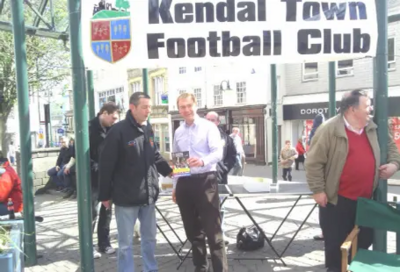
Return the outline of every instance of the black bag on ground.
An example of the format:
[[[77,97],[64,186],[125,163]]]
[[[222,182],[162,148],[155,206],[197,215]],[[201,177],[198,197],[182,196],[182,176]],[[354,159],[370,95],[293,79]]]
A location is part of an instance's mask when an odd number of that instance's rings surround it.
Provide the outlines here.
[[[254,226],[253,227],[245,228],[241,228],[237,236],[237,240],[236,245],[238,249],[245,251],[250,251],[259,249],[264,247],[264,238],[261,232]]]

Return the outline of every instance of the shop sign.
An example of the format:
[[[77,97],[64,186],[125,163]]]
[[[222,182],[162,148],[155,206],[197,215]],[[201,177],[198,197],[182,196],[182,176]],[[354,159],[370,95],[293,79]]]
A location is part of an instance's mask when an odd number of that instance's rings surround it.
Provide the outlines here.
[[[392,117],[394,118],[390,118],[390,124],[392,136],[395,143],[399,150],[400,152],[400,117]]]

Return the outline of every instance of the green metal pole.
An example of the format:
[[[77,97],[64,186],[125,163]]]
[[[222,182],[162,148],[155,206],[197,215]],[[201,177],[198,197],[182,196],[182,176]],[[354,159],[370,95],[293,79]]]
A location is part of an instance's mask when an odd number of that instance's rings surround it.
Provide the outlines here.
[[[50,98],[51,97],[47,96],[49,104],[49,136],[50,140],[49,145],[51,147],[53,147],[53,139],[52,126],[51,111],[52,113],[51,108]]]
[[[85,68],[83,60],[82,43],[81,14],[81,0],[68,0],[69,8],[70,39],[71,57],[73,80],[73,97],[74,105],[75,135],[76,167],[77,176],[78,216],[79,231],[80,253],[80,264],[82,272],[94,272],[92,228],[91,194],[89,146],[88,121],[88,113],[86,89],[85,78]]]
[[[88,92],[88,96],[89,112],[89,118],[90,120],[94,118],[96,116],[95,111],[95,107],[94,90],[93,71],[89,70],[87,72],[87,81],[88,89],[87,87]]]
[[[277,86],[276,65],[272,63],[271,68],[271,105],[272,127],[272,179],[274,184],[278,183],[277,182],[278,170],[278,137],[277,114]]]
[[[148,69],[143,69],[142,72],[143,87],[143,91],[145,94],[149,94],[148,81]]]
[[[28,79],[27,60],[25,35],[24,12],[24,6],[23,1],[17,0],[12,0],[11,4],[13,24],[14,48],[16,68],[17,90],[19,118],[21,165],[23,195],[24,231],[24,249],[26,256],[26,266],[32,266],[37,264],[36,234],[35,227],[34,201],[33,188],[33,181],[31,143],[30,117],[29,110],[29,96]]]
[[[388,125],[388,76],[387,72],[388,68],[387,64],[388,58],[388,46],[387,42],[388,38],[387,25],[387,0],[376,0],[378,32],[378,41],[375,70],[374,70],[376,82],[374,85],[376,87],[375,94],[376,106],[374,110],[375,112],[375,121],[378,126],[378,139],[380,147],[380,151],[381,165],[387,163]],[[387,231],[375,231],[373,248],[378,251],[387,252]],[[380,180],[375,195],[376,201],[387,203],[387,180]]]
[[[329,62],[329,118],[331,118],[335,116],[336,114],[336,72],[335,62]]]

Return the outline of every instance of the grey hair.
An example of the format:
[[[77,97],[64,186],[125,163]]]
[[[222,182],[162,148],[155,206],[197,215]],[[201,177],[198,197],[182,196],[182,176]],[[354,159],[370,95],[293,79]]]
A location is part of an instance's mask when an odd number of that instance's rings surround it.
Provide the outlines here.
[[[216,116],[218,121],[219,119],[219,114],[218,113],[214,111],[211,111],[209,112],[205,115],[210,115],[208,114]]]
[[[361,89],[357,89],[350,92],[345,93],[342,98],[341,102],[340,109],[341,114],[343,114],[349,109],[352,107],[358,107],[360,103],[360,97],[369,97],[367,92]]]

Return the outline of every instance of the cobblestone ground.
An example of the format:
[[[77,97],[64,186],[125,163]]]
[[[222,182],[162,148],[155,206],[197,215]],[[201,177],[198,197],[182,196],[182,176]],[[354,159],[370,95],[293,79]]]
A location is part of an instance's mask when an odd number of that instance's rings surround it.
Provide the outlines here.
[[[41,255],[36,266],[24,269],[25,271],[32,272],[53,271],[51,272],[80,271],[79,238],[77,217],[77,202],[73,200],[61,200],[61,196],[53,195],[35,197],[36,214],[43,216],[45,221],[36,225],[38,255]],[[229,260],[230,271],[241,272],[296,271],[323,271],[323,242],[314,241],[312,237],[319,233],[318,223],[318,212],[315,210],[284,255],[283,259],[288,266],[283,266],[279,261],[269,260]],[[296,199],[291,197],[279,197],[271,198],[251,196],[240,198],[270,238]],[[274,253],[267,244],[261,250],[245,253],[237,250],[235,246],[235,238],[240,226],[252,226],[251,222],[235,200],[231,199],[226,204],[227,211],[226,218],[226,233],[230,240],[230,244],[227,249],[229,258],[241,257],[250,258],[274,257]],[[296,230],[313,206],[313,200],[305,199],[299,202],[286,223],[282,227],[274,239],[272,243],[279,253],[283,250]],[[157,249],[156,253],[160,272],[169,272],[176,271],[179,260],[159,231],[157,238]],[[177,206],[167,198],[162,198],[157,205],[183,240],[185,237]],[[95,260],[95,272],[116,271],[116,255],[107,256],[103,255],[101,259]],[[169,229],[165,223],[158,214],[158,223],[177,248],[180,244],[178,240]],[[134,241],[134,254],[136,265],[136,271],[142,271],[140,253],[140,241]],[[112,220],[111,241],[113,246],[117,248],[117,234],[115,220]],[[189,258],[178,271],[193,272],[194,268]],[[395,236],[391,232],[388,236],[389,251],[394,251],[395,246],[394,242]]]

